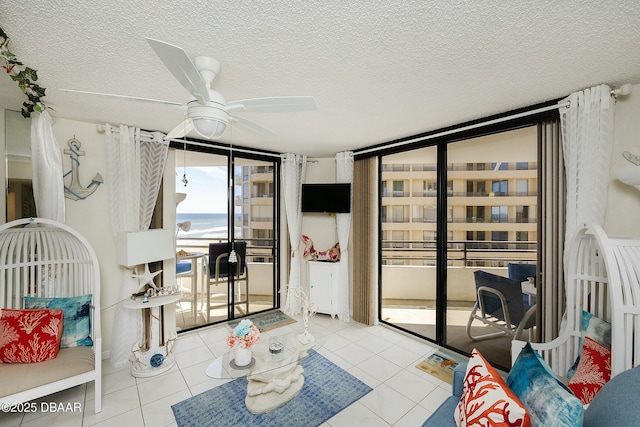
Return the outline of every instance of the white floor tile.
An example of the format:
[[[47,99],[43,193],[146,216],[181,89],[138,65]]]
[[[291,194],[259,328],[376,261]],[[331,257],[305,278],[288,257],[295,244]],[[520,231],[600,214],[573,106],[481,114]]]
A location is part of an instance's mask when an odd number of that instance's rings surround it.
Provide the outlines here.
[[[357,341],[357,344],[363,347],[376,354],[380,353],[393,345],[394,344],[378,336],[369,333],[363,338]]]
[[[136,407],[138,408],[126,412],[110,419],[101,422],[96,424],[84,424],[88,426],[95,425],[101,427],[124,426],[145,426],[143,419],[141,409],[140,407]]]
[[[0,427],[15,427],[20,426],[24,416],[24,413],[0,412]]]
[[[392,362],[401,367],[406,368],[417,365],[419,363],[418,361],[423,359],[420,355],[413,352],[397,345],[393,345],[385,350],[381,351],[378,355]]]
[[[145,426],[166,426],[175,421],[175,420],[171,406],[191,397],[191,392],[187,389],[177,392],[148,404],[142,406],[142,412]]]
[[[148,381],[138,385],[139,396],[141,405],[145,405],[180,391],[188,389],[187,385],[180,371],[171,373],[163,374]]]
[[[386,427],[390,425],[364,405],[358,401],[344,409],[326,422],[330,427],[353,427],[357,426],[376,427]]]
[[[421,425],[440,404],[451,395],[451,386],[414,367],[435,350],[435,346],[382,325],[370,327],[354,322],[343,322],[325,315],[316,315],[310,319],[309,330],[324,340],[318,352],[374,389],[371,392],[324,423],[322,427],[351,427],[363,425],[370,427],[398,426],[405,427]],[[79,414],[48,413],[22,414],[0,414],[0,427],[27,426],[109,426],[177,427],[171,405],[230,381],[230,379],[213,379],[206,376],[205,369],[212,360],[228,351],[226,337],[230,329],[226,324],[180,335],[175,349],[176,363],[168,372],[155,377],[137,378],[131,376],[129,368],[112,368],[107,360],[103,362],[103,408],[101,413],[94,414],[94,384],[79,386],[46,398],[55,401],[82,402],[83,412]],[[302,322],[298,319],[297,323],[265,333],[264,339],[291,331],[302,331]]]
[[[174,354],[179,354],[205,345],[205,343],[202,339],[201,336],[196,333],[188,333],[184,335],[181,335],[175,343]]]
[[[175,358],[178,366],[181,369],[187,368],[194,365],[204,362],[211,362],[215,357],[212,351],[206,346],[202,346],[183,353],[176,354]]]
[[[374,390],[360,399],[360,402],[388,423],[392,425],[404,416],[415,406],[414,402],[400,394],[389,386],[382,384],[374,389]]]
[[[111,394],[107,396],[103,396],[102,409],[101,413],[95,414],[93,410],[94,400],[87,400],[84,413],[84,426],[96,424],[103,421],[111,419],[137,408],[141,416],[140,407],[140,403],[138,394],[138,390],[136,386],[131,386]]]
[[[352,343],[335,351],[335,354],[342,358],[348,362],[356,366],[368,359],[374,356],[375,354],[358,345]]]
[[[417,405],[413,408],[404,416],[397,422],[394,425],[394,427],[412,427],[421,426],[424,422],[427,419],[431,416],[432,412],[424,408],[419,405]]]
[[[386,381],[385,384],[396,390],[400,393],[414,402],[417,403],[421,402],[425,397],[438,386],[415,374],[409,369],[405,369],[395,375]]]
[[[382,382],[369,373],[365,371],[358,367],[352,367],[346,371],[367,385],[372,388],[379,386]]]
[[[360,363],[357,367],[371,374],[375,378],[382,382],[386,381],[393,376],[399,373],[402,369],[401,367],[386,359],[375,354],[374,356]]]
[[[432,412],[434,412],[446,399],[452,395],[451,391],[448,392],[442,388],[436,387],[433,391],[426,396],[420,403],[420,407],[421,406]]]
[[[136,385],[136,379],[131,374],[130,369],[121,370],[102,376],[102,388],[103,400],[105,395]]]

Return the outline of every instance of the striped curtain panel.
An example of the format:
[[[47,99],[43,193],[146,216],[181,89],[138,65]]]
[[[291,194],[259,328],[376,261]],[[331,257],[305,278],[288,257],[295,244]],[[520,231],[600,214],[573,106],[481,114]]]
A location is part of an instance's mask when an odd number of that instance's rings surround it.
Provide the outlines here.
[[[353,213],[352,217],[353,229],[353,246],[352,250],[353,268],[353,320],[369,325],[375,324],[376,318],[377,258],[377,229],[378,225],[377,210],[377,156],[365,159],[354,161],[353,191]]]
[[[565,233],[566,182],[559,120],[542,122],[539,126],[539,137],[541,145],[539,152],[539,176],[541,200],[539,207],[539,241],[540,247],[538,264],[540,277],[538,281],[538,300],[542,309],[537,311],[538,338],[543,342],[547,342],[558,336],[559,329],[565,306],[565,301],[563,261]]]

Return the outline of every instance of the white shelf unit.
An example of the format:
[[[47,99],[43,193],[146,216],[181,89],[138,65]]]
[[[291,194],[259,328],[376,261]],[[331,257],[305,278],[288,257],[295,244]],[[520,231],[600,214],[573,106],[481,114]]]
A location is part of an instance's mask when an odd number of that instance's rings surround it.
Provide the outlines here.
[[[338,302],[338,292],[340,285],[340,275],[339,277],[340,262],[332,262],[310,261],[308,264],[308,272],[309,294],[310,300],[318,313],[328,314],[334,317],[338,314],[339,305]]]

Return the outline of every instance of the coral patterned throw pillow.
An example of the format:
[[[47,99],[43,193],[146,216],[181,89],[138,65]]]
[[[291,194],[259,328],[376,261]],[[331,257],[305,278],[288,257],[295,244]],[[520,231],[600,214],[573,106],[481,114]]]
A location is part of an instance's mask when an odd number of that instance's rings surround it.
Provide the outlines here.
[[[582,354],[577,368],[568,385],[572,392],[581,400],[583,404],[589,404],[596,394],[611,378],[611,349],[589,337],[585,337],[582,349]]]
[[[56,309],[28,310],[0,309],[0,362],[7,363],[31,363],[45,361],[57,357],[62,334],[63,318],[63,311]]]
[[[469,360],[465,377],[462,396],[453,415],[458,426],[476,426],[480,427],[489,426],[506,426],[531,427],[530,418],[524,406],[517,397],[509,388],[504,380],[500,375],[482,356],[475,348]]]

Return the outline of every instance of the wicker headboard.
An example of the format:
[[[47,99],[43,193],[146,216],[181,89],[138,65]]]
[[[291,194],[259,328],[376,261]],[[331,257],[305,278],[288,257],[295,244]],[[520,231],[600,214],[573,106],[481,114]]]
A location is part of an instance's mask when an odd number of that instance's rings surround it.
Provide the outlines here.
[[[49,220],[38,218],[24,218],[0,226],[0,307],[9,308],[23,308],[23,296],[54,297],[65,297],[92,294],[91,325],[100,325],[100,312],[94,308],[100,307],[100,277],[99,266],[95,252],[84,237],[66,225]]]

